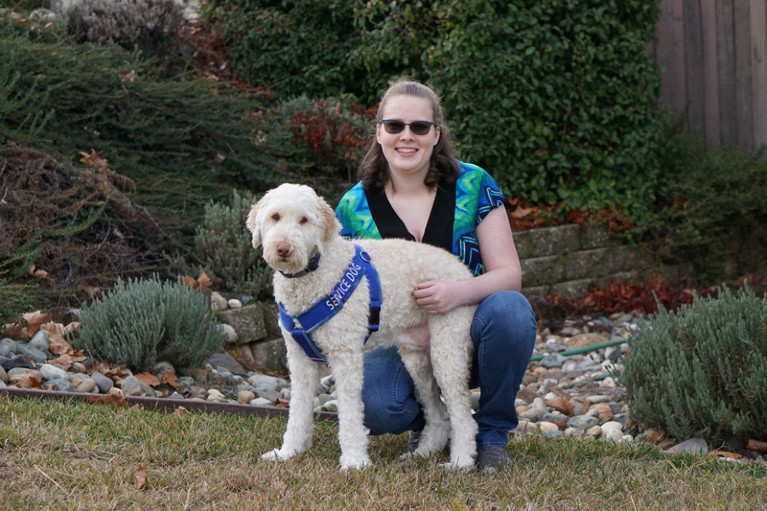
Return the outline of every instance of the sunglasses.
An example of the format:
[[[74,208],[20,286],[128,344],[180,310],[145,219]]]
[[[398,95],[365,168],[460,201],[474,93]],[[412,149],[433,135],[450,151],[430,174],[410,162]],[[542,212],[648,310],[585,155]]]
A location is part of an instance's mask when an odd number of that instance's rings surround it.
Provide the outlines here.
[[[422,120],[411,122],[413,123],[406,123],[402,121],[393,119],[384,119],[379,122],[383,125],[386,132],[392,134],[399,134],[404,130],[406,126],[409,126],[411,131],[415,135],[425,135],[429,133],[432,126],[437,126],[434,122]]]

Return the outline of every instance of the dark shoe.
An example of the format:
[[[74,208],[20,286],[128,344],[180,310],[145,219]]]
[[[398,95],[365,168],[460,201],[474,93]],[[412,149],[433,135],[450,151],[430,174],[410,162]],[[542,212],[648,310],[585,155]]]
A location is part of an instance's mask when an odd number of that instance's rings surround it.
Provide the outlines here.
[[[509,464],[510,460],[507,452],[505,446],[490,446],[486,447],[479,447],[477,453],[477,467],[481,470],[495,470],[501,468],[505,465]]]
[[[413,453],[418,447],[422,431],[411,431],[409,440],[407,445],[409,453]]]

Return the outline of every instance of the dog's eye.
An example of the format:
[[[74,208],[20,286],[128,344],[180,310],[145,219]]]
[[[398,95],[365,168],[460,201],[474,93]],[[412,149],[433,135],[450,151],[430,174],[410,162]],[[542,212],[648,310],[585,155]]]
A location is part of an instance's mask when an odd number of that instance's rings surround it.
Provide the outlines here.
[[[306,217],[301,217],[301,219],[299,221],[300,224],[303,225],[307,223],[308,222],[308,218]]]
[[[272,220],[276,222],[278,222],[281,218],[279,213],[274,213],[271,217]]]

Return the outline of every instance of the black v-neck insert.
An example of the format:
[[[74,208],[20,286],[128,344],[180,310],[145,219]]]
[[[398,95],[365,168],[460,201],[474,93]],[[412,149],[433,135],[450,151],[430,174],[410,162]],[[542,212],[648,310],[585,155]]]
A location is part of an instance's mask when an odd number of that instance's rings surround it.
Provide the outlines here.
[[[456,182],[448,184],[442,184],[437,187],[436,195],[424,233],[422,242],[442,248],[452,252],[453,232],[456,198]],[[375,223],[382,238],[398,238],[411,240],[415,239],[391,205],[382,188],[372,188],[364,190],[372,218]]]

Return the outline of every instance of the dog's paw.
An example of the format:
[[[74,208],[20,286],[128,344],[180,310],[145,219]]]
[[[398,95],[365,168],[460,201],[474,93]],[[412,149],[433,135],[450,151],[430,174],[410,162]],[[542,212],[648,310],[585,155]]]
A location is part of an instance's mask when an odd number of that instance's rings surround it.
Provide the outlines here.
[[[419,449],[415,449],[417,450],[411,452],[407,452],[399,456],[399,460],[410,460],[420,458],[426,458],[431,457],[434,453]]]
[[[261,458],[265,460],[274,461],[286,461],[296,456],[297,453],[294,451],[278,449],[275,449],[262,455]]]
[[[366,456],[353,457],[351,456],[342,456],[340,461],[341,465],[341,470],[345,471],[350,470],[356,470],[364,468],[371,465],[371,460]]]
[[[456,464],[452,462],[442,463],[438,465],[441,469],[454,471],[455,470],[468,470],[474,467],[474,462],[468,464],[462,463]]]
[[[452,470],[461,470],[473,468],[475,464],[474,457],[472,456],[460,456],[447,463],[440,464],[440,467],[445,469]]]

